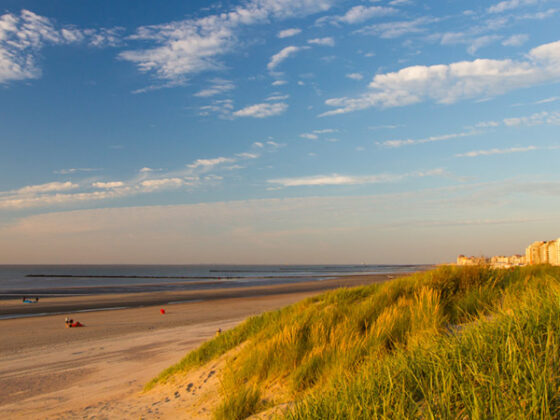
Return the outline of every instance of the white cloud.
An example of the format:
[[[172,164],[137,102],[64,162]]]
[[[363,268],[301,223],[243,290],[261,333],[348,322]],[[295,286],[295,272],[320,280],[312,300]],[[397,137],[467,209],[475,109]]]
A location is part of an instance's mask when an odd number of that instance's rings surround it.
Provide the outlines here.
[[[526,147],[514,147],[505,149],[501,149],[493,148],[495,149],[473,151],[454,155],[457,157],[473,157],[493,155],[501,154],[505,154],[525,152],[536,150],[539,149],[535,146],[530,146]]]
[[[280,51],[272,56],[267,66],[270,71],[274,70],[279,64],[291,56],[295,55],[298,52],[304,48],[302,47],[293,46],[289,46],[284,48]]]
[[[96,188],[105,189],[110,189],[122,187],[124,186],[124,183],[120,181],[115,181],[113,182],[96,182],[92,183],[92,186]]]
[[[302,32],[302,30],[298,28],[288,28],[290,29],[281,30],[277,35],[278,38],[286,38],[291,37],[297,35]]]
[[[194,96],[201,97],[208,97],[217,95],[234,89],[235,85],[229,80],[216,78],[209,81],[211,85],[207,88],[203,89],[198,92],[194,94]]]
[[[346,74],[346,77],[353,80],[358,80],[358,81],[363,79],[363,75],[360,73],[348,73],[350,74]]]
[[[466,99],[499,95],[517,89],[560,80],[560,40],[531,49],[525,61],[483,59],[428,66],[419,65],[404,68],[398,71],[376,75],[369,85],[369,91],[355,98],[344,97],[328,99],[325,103],[337,109],[320,114],[322,116],[340,114],[368,108],[375,106],[384,108],[409,105],[429,100],[444,104],[449,104]]]
[[[135,40],[154,43],[153,47],[149,48],[124,51],[118,56],[122,59],[135,63],[141,72],[152,73],[158,78],[175,85],[184,83],[189,75],[204,71],[220,69],[224,67],[218,58],[235,50],[239,45],[237,34],[241,27],[249,25],[264,24],[273,19],[282,20],[287,18],[307,15],[328,10],[333,0],[280,0],[276,1],[266,0],[250,0],[228,11],[199,18],[183,20],[157,25],[139,27],[130,40]]]
[[[314,140],[318,139],[318,135],[313,133],[304,133],[300,134],[301,139],[302,138]]]
[[[532,5],[538,3],[538,0],[505,0],[494,5],[488,8],[488,12],[493,13],[499,13],[510,10],[518,8],[524,6]]]
[[[407,139],[389,140],[378,143],[379,145],[387,147],[395,148],[404,146],[408,145],[423,144],[433,142],[444,141],[452,139],[462,138],[475,135],[480,133],[474,131],[464,131],[466,132],[452,133],[435,136],[431,136],[426,138],[416,139]]]
[[[528,41],[529,37],[529,35],[525,34],[514,34],[516,35],[512,35],[503,41],[502,40],[502,45],[507,46],[520,46],[524,44]]]
[[[282,102],[276,103],[260,103],[248,106],[237,111],[233,112],[233,116],[238,117],[243,117],[264,118],[279,115],[283,113],[287,110],[288,106],[287,104]]]
[[[306,42],[309,44],[320,45],[325,46],[329,46],[333,47],[335,44],[334,38],[330,37],[326,37],[322,38],[318,38],[310,39]]]
[[[359,5],[351,8],[344,15],[334,16],[328,16],[318,19],[316,23],[321,24],[327,22],[333,24],[338,24],[342,23],[347,24],[353,24],[362,23],[374,17],[387,16],[396,13],[398,10],[391,7],[375,6],[365,6]]]
[[[276,80],[271,84],[274,86],[279,86],[287,84],[288,82],[284,80]]]
[[[92,46],[100,46],[111,45],[111,42],[101,42],[110,38],[116,41],[120,36],[121,28],[92,30],[88,29],[83,30],[68,26],[59,28],[51,19],[41,16],[27,10],[22,10],[19,15],[8,13],[0,16],[0,83],[4,83],[21,80],[39,78],[42,74],[37,62],[39,51],[46,45],[59,45],[84,42]]]
[[[382,174],[361,176],[341,175],[337,174],[287,178],[272,179],[267,181],[270,184],[285,187],[318,186],[329,186],[352,185],[387,183],[398,181],[408,177],[440,176],[446,173],[440,168],[424,172],[420,172],[400,174]]]

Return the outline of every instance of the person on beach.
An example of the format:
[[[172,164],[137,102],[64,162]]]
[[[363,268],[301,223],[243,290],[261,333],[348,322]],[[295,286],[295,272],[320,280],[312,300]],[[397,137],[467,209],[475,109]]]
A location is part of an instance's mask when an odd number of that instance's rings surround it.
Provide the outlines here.
[[[67,328],[82,327],[85,325],[83,324],[78,321],[74,321],[73,319],[66,317],[65,319],[65,323]]]

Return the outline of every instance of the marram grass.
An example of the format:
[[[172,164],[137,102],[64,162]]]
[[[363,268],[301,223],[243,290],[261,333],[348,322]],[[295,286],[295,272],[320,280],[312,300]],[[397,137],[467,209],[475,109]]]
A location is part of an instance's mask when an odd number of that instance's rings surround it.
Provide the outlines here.
[[[289,419],[456,418],[481,419],[560,418],[560,268],[547,266],[524,267],[506,270],[483,267],[445,267],[376,285],[331,291],[279,310],[251,318],[239,326],[206,343],[152,381],[150,385],[205,363],[242,344],[242,348],[228,362],[222,376],[222,403],[213,411],[216,419],[242,419],[278,404],[293,402],[284,416]]]

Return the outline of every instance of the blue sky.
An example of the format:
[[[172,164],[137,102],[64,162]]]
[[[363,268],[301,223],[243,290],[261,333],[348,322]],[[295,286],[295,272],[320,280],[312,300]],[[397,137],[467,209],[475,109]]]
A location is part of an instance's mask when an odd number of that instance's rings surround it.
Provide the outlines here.
[[[417,1],[253,0],[237,2],[0,1],[0,9],[0,263],[214,263],[413,263],[450,261],[459,253],[488,254],[521,252],[532,240],[558,238],[560,126],[560,1],[510,0],[495,2],[436,1],[427,5]]]

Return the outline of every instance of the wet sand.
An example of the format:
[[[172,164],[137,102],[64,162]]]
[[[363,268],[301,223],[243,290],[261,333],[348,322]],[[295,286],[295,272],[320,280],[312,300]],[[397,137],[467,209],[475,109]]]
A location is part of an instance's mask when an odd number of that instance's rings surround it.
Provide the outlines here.
[[[140,418],[161,418],[165,410],[156,412],[146,405],[151,399],[138,395],[144,384],[165,368],[175,363],[187,352],[214,335],[218,327],[224,330],[234,326],[249,316],[285,306],[328,289],[385,281],[397,275],[348,276],[340,279],[238,289],[224,289],[208,291],[97,296],[43,299],[32,310],[40,312],[59,312],[130,305],[130,309],[75,313],[71,316],[87,326],[83,328],[64,328],[64,314],[5,320],[0,320],[0,418],[7,418]],[[14,313],[22,301],[4,301],[0,303],[3,311]],[[196,300],[188,303],[166,304],[183,300]],[[165,308],[166,314],[160,315],[159,308]]]

